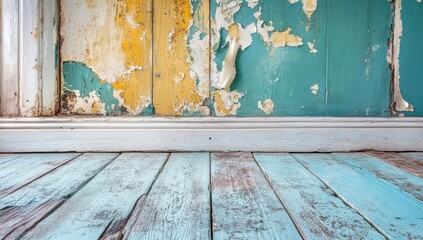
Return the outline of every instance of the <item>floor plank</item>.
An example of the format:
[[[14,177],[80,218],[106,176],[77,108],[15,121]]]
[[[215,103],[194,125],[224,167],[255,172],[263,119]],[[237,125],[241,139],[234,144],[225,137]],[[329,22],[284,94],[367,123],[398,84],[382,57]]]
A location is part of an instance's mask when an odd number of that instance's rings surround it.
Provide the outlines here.
[[[417,158],[410,157],[414,155],[410,155],[406,153],[405,153],[379,152],[367,152],[365,153],[369,155],[375,157],[403,170],[413,174],[421,178],[423,178],[423,159],[422,161]]]
[[[6,163],[13,160],[18,158],[22,156],[21,154],[1,154],[0,157],[0,166],[4,163]]]
[[[406,156],[413,159],[417,161],[423,162],[423,152],[403,152],[405,153],[400,153],[401,155]]]
[[[29,184],[10,194],[0,198],[0,239],[17,239],[26,231],[31,228],[65,201],[67,197],[73,194],[91,179],[109,163],[119,155],[113,153],[101,154],[96,154],[88,153],[78,157],[70,162]]]
[[[172,153],[164,168],[154,184],[146,199],[145,205],[137,215],[139,216],[128,235],[128,239],[211,239],[210,224],[210,195],[209,191],[210,171],[210,166],[209,153]]]
[[[306,239],[385,239],[385,237],[379,233],[362,217],[354,210],[346,205],[326,186],[317,178],[306,169],[294,158],[289,154],[263,154],[255,153],[254,155],[261,168],[269,180],[279,197],[285,204],[301,227]]]
[[[0,196],[1,196],[14,191],[36,179],[59,167],[80,155],[81,154],[75,153],[58,153],[56,154],[23,154],[16,158],[11,161],[4,162],[1,166],[0,171]]]
[[[398,187],[402,190],[410,194],[423,201],[423,179],[404,171],[374,157],[361,153],[334,153],[333,155],[353,166],[361,169],[373,174],[377,177],[382,179]]]
[[[213,221],[213,239],[301,239],[300,235],[285,209],[262,174],[251,153],[213,153],[211,156],[211,174]]]
[[[389,184],[364,171],[358,169],[354,169],[329,154],[294,154],[293,156],[317,176],[350,206],[354,207],[359,213],[370,221],[382,232],[389,238],[394,239],[423,239],[423,231],[421,224],[423,217],[423,203]]]
[[[88,183],[55,211],[41,222],[31,231],[24,235],[22,239],[97,239],[101,236],[103,232],[110,228],[118,228],[125,223],[132,209],[139,198],[147,193],[169,154],[127,153],[120,156],[111,163],[97,175]]]

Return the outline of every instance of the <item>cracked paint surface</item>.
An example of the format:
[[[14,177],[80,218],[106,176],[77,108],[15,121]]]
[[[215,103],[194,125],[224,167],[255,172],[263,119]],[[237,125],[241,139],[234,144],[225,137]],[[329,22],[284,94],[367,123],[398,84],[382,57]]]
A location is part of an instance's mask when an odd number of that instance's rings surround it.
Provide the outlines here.
[[[61,48],[61,56],[63,73],[67,65],[78,63],[92,70],[101,80],[110,84],[111,90],[108,97],[118,99],[115,108],[106,107],[105,114],[119,114],[130,115],[151,114],[152,104],[152,84],[151,43],[152,39],[151,28],[151,1],[125,0],[120,1],[112,0],[83,0],[67,1],[61,0],[61,36],[63,40]],[[77,82],[84,82],[84,79],[73,79],[82,75],[74,73],[63,76],[64,93],[71,90],[65,87],[72,84],[77,87]],[[98,112],[82,111],[71,108],[76,105],[63,103],[61,112],[70,112],[80,114],[98,114]],[[73,89],[77,91],[84,92],[84,89]]]

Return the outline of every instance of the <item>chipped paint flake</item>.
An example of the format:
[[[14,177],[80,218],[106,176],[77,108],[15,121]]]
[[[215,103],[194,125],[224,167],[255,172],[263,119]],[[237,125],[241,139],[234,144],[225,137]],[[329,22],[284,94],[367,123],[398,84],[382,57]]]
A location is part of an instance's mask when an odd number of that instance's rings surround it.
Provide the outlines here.
[[[308,46],[310,50],[311,51],[309,52],[314,54],[318,52],[314,45],[315,44],[314,40],[313,42],[308,42]]]
[[[406,111],[414,111],[414,107],[409,103],[403,99],[401,92],[400,85],[400,63],[399,65],[400,46],[401,38],[403,33],[403,29],[401,16],[402,6],[402,0],[395,0],[394,24],[395,23],[393,35],[394,36],[392,49],[388,53],[387,59],[391,66],[394,70],[393,83],[393,111],[397,112]]]
[[[303,5],[303,10],[306,15],[309,20],[315,11],[316,11],[317,7],[317,0],[302,0],[301,1]],[[294,4],[300,1],[300,0],[287,0],[292,4]]]
[[[290,28],[288,28],[288,29],[282,32],[273,32],[270,38],[271,43],[274,48],[289,46],[293,47],[297,47],[303,45],[302,38],[295,35],[291,34],[290,33],[292,29]]]
[[[257,25],[257,33],[259,33],[263,42],[265,43],[265,45],[269,46],[271,43],[269,35],[269,32],[271,32],[275,30],[271,21],[269,26],[262,20],[261,19],[261,9],[260,7],[258,11],[254,13],[254,16],[257,20],[256,27]]]
[[[226,56],[223,62],[222,66],[222,70],[220,74],[220,81],[217,83],[216,88],[219,89],[224,89],[229,90],[229,88],[235,78],[236,74],[236,70],[235,63],[238,51],[240,47],[240,45],[236,38],[232,37],[229,48]]]
[[[267,114],[271,114],[273,112],[274,108],[274,104],[272,100],[270,99],[265,100],[262,104],[261,100],[259,101],[258,102],[258,108],[262,110],[263,112]]]
[[[239,101],[244,95],[243,93],[239,93],[238,91],[216,90],[214,93],[214,103],[213,105],[216,116],[223,116],[236,115],[238,110],[241,106],[241,104]]]
[[[315,84],[310,87],[312,94],[317,95],[319,90],[319,85],[317,84]]]
[[[230,26],[226,40],[227,44],[229,42],[231,38],[235,38],[238,41],[240,45],[240,49],[243,51],[244,50],[251,45],[253,41],[251,36],[252,34],[257,32],[256,24],[252,23],[251,23],[244,29],[241,24],[234,24]]]
[[[257,5],[259,1],[260,0],[246,0],[247,3],[248,1],[248,7],[250,7],[252,9],[257,6]]]

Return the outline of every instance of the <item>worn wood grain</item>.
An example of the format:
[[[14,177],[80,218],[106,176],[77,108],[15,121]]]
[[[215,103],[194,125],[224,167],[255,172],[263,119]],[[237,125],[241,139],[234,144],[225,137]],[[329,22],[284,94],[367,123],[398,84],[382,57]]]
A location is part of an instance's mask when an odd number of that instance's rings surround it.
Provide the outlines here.
[[[98,239],[106,229],[110,228],[119,227],[125,224],[130,213],[139,198],[147,193],[167,158],[168,154],[128,153],[120,156],[98,174],[88,183],[67,201],[30,231],[21,238],[24,239],[74,239],[78,238],[83,239]]]
[[[153,2],[154,15],[153,22],[153,50],[154,54],[153,61],[153,71],[154,75],[153,84],[153,101],[156,115],[166,116],[167,115],[208,115],[208,110],[207,103],[209,96],[209,9],[210,1],[206,0],[162,0]],[[204,35],[203,39],[200,36]]]
[[[420,161],[420,158],[414,157],[415,155],[420,153],[400,153],[380,152],[367,152],[366,154],[376,157],[392,165],[411,173],[422,178],[423,178],[423,156]]]
[[[307,239],[386,239],[383,235],[379,233],[361,216],[353,209],[344,204],[332,191],[317,178],[306,169],[294,158],[288,154],[281,154],[255,153],[254,155],[259,165],[269,180],[276,192],[278,196],[290,210],[293,216],[301,227]]]
[[[146,199],[145,205],[139,213],[139,217],[128,234],[127,239],[211,239],[210,224],[210,195],[209,191],[210,171],[209,153],[202,153],[173,153],[170,157],[166,165],[152,187],[152,188]]]
[[[79,155],[81,155],[77,153],[60,153],[56,154],[24,154],[20,156],[12,161],[5,162],[1,164],[0,175],[0,196],[1,196],[14,191],[27,184],[57,168],[67,163]]]
[[[423,163],[423,152],[403,152],[405,153],[400,153],[401,155],[406,156],[413,159],[417,161],[422,161]]]
[[[109,163],[119,155],[112,153],[87,153],[75,159],[69,163],[59,168],[52,171],[45,176],[29,184],[10,194],[0,198],[0,238],[13,239],[19,238],[23,234],[34,226],[45,217],[52,212],[91,179]]]
[[[294,154],[293,156],[303,164],[308,169],[319,178],[328,186],[347,204],[355,209],[370,222],[382,233],[388,238],[395,239],[423,239],[423,230],[419,224],[423,218],[423,203],[408,194],[404,194],[401,190],[377,178],[373,175],[365,171],[351,167],[327,154]]]
[[[301,239],[300,235],[285,209],[262,174],[251,153],[213,153],[211,156],[211,178],[213,233],[213,239]]]
[[[19,2],[15,0],[2,0],[0,4],[2,4],[2,10],[1,15],[2,21],[2,38],[1,71],[0,102],[0,115],[5,116],[19,116]]]
[[[352,166],[368,172],[375,175],[377,177],[384,180],[393,185],[423,201],[423,179],[404,171],[374,157],[361,153],[335,153],[334,156],[346,162]]]

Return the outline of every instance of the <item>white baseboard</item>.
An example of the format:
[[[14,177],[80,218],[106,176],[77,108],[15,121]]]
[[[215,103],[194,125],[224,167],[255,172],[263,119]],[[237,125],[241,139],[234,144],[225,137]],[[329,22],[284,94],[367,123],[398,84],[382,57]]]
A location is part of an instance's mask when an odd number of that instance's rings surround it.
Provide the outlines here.
[[[375,150],[382,151],[423,151],[423,118],[318,118],[314,117],[258,118],[170,118],[148,117],[97,117],[93,118],[57,117],[55,118],[0,118],[0,152],[39,152],[100,151],[104,152],[125,151],[255,151],[282,152],[321,152]]]

